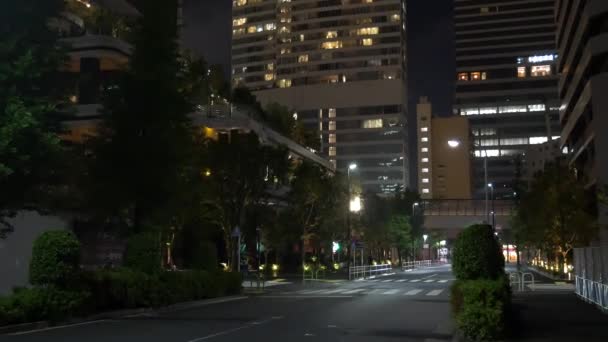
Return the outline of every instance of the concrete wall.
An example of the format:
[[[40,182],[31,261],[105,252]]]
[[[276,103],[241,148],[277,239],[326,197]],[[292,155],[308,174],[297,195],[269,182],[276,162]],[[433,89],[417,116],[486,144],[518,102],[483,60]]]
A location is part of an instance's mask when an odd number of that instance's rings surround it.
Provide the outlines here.
[[[14,286],[24,286],[28,284],[28,278],[29,264],[31,256],[31,250],[33,242],[42,232],[49,230],[66,229],[70,226],[67,221],[61,218],[54,216],[42,216],[35,212],[29,211],[22,211],[14,218],[8,221],[13,224],[15,230],[4,240],[0,240],[0,295],[9,293]]]
[[[447,118],[434,118],[432,126],[432,153],[433,155],[432,164],[433,199],[471,199],[471,163],[469,123],[466,117],[458,116]],[[450,147],[447,142],[453,140],[460,142],[457,147]]]

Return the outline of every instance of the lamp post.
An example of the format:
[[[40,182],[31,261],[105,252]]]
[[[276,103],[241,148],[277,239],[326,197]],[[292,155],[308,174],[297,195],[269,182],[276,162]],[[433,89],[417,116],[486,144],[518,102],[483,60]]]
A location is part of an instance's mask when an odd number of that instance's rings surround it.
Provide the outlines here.
[[[355,266],[355,260],[354,245],[352,239],[352,235],[350,218],[351,206],[351,185],[350,172],[357,169],[357,163],[352,162],[348,165],[347,172],[348,194],[348,204],[346,216],[347,222],[347,235],[348,243],[350,244],[350,248],[348,250],[349,254],[352,254],[353,258],[353,266]],[[347,255],[347,261],[350,265],[350,255]]]
[[[414,202],[412,205],[412,225],[414,222],[416,212],[415,210],[419,205],[419,203],[418,202]],[[412,256],[414,261],[416,260],[415,239],[412,239]]]
[[[491,193],[491,196],[490,196],[492,203],[491,216],[492,214],[492,227],[494,230],[494,223],[493,225],[494,218],[493,220],[494,214],[494,190],[493,183],[487,183],[487,186],[486,191],[487,193],[487,188],[489,188]],[[490,212],[488,209],[488,201],[486,196],[486,212],[487,222],[490,223]]]
[[[423,249],[426,244],[426,241],[428,237],[428,235],[427,234],[423,234]],[[430,258],[430,250],[429,252],[429,260]]]

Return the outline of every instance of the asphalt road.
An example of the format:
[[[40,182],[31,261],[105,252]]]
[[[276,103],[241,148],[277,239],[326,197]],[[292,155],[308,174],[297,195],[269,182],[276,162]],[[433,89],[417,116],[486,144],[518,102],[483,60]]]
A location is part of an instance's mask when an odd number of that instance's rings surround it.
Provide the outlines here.
[[[454,280],[448,265],[415,271],[394,274],[371,280],[309,285],[293,284],[273,287],[264,295],[246,296],[231,301],[203,306],[198,308],[161,314],[150,314],[114,320],[107,320],[12,335],[0,336],[1,341],[29,342],[50,341],[81,342],[102,342],[150,341],[192,342],[207,341],[217,342],[238,341],[347,341],[351,342],[368,341],[375,342],[452,341],[448,298],[450,284]]]

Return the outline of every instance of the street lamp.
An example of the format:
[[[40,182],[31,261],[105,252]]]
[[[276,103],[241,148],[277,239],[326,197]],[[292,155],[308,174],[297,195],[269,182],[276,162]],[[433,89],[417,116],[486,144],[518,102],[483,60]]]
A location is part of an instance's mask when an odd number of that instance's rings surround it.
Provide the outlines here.
[[[492,209],[492,226],[494,229],[494,188],[493,183],[488,183],[487,186],[490,189],[491,193]],[[486,216],[489,224],[489,213],[488,209],[487,196],[486,199]]]
[[[353,249],[354,245],[352,242],[352,235],[351,228],[350,215],[351,211],[355,212],[360,210],[360,200],[355,204],[351,198],[351,185],[350,172],[357,169],[357,163],[351,162],[348,166],[347,171],[348,193],[349,206],[348,206],[346,215],[347,221],[347,233],[348,243],[350,243],[350,248],[348,249],[348,253],[353,255],[353,265],[354,267],[355,254]],[[350,255],[347,255],[347,262],[350,263]]]
[[[423,234],[423,249],[425,248],[424,246],[426,245],[426,241],[428,237],[428,235],[427,234]],[[429,251],[429,260],[430,258],[430,249]]]
[[[456,139],[452,139],[448,141],[448,144],[450,148],[455,148],[459,147],[460,143],[460,141]]]

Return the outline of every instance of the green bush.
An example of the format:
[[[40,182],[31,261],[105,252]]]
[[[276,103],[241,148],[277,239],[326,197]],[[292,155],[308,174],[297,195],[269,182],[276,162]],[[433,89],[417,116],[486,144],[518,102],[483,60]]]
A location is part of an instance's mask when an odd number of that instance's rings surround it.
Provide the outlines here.
[[[459,234],[454,246],[453,253],[453,270],[456,277],[462,280],[487,279],[496,279],[504,275],[504,258],[499,244],[491,226],[487,225],[474,225],[467,228]]]
[[[90,295],[87,293],[63,290],[52,286],[40,287],[18,289],[10,296],[0,298],[0,325],[24,323],[44,320],[57,321],[82,313],[83,304]]]
[[[80,244],[77,238],[72,232],[64,230],[46,231],[35,240],[33,246],[29,272],[29,276],[31,284],[36,285],[53,285],[64,288],[68,287],[77,277],[79,265],[80,253]]]
[[[162,271],[161,263],[162,259],[160,242],[158,234],[151,232],[147,233],[142,233],[132,236],[127,243],[124,262],[125,266],[135,270],[141,271],[150,274],[156,274]]]
[[[510,310],[511,294],[508,280],[505,276],[495,280],[477,280],[459,281],[454,284],[452,288],[452,308],[455,315],[457,325],[460,331],[468,338],[475,341],[494,341],[505,336],[507,319],[507,315]]]
[[[217,255],[217,249],[214,243],[207,241],[203,241],[193,246],[192,250],[189,252],[185,261],[186,263],[186,267],[193,269],[210,271],[212,272],[217,270],[219,263]]]
[[[151,298],[155,298],[152,293],[152,278],[141,271],[126,269],[104,270],[102,269],[91,272],[86,272],[83,276],[84,286],[92,295],[91,297],[92,301],[89,306],[91,311],[101,311],[133,308],[153,305]]]

